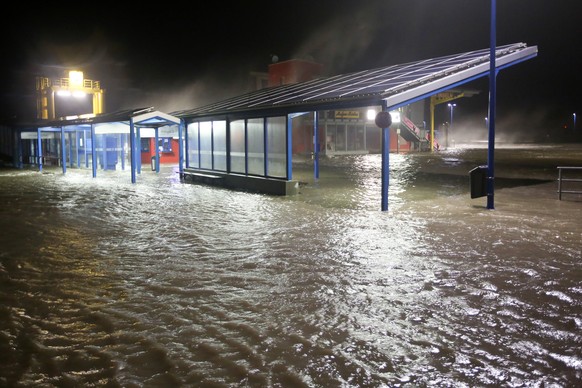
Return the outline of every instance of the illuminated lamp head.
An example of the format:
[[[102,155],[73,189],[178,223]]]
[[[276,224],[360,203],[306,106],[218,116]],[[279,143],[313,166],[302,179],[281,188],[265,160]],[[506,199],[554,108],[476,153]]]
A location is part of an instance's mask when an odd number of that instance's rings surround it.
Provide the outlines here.
[[[69,71],[69,78],[70,86],[75,87],[82,87],[83,83],[83,72],[81,71]]]

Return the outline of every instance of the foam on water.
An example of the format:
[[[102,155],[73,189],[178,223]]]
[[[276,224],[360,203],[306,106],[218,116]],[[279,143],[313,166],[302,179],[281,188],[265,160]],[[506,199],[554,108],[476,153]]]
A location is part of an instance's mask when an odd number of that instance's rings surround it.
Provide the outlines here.
[[[574,160],[569,147],[522,147],[511,156],[500,151],[495,210],[485,210],[485,198],[469,199],[468,170],[482,163],[482,149],[452,150],[435,154],[390,155],[389,212],[380,212],[380,155],[363,155],[321,160],[320,180],[313,180],[310,161],[298,162],[293,174],[303,182],[300,195],[289,197],[275,197],[180,182],[174,168],[164,168],[159,175],[145,170],[132,185],[127,172],[102,173],[95,180],[84,170],[67,170],[67,174],[5,171],[0,173],[1,225],[0,247],[0,385],[239,386],[571,386],[582,379],[581,297],[581,202],[576,198],[558,202],[550,164]]]

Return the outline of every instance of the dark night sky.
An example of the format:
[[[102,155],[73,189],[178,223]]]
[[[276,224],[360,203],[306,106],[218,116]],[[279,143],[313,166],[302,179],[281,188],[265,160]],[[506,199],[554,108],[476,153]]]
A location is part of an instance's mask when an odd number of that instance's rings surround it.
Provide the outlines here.
[[[12,11],[5,10],[1,30],[3,80],[1,87],[1,118],[34,118],[36,108],[34,94],[35,76],[62,77],[65,70],[73,67],[84,71],[86,78],[100,81],[106,92],[107,111],[151,106],[166,112],[197,107],[245,92],[246,80],[250,71],[266,72],[273,53],[283,60],[295,58],[309,58],[324,64],[328,76],[490,47],[490,0],[364,0],[283,1],[213,2],[198,9],[165,2],[155,7],[142,6],[127,10],[89,9],[79,11],[53,4],[41,12],[31,7],[16,6]],[[561,127],[573,124],[573,112],[582,112],[581,82],[578,73],[582,67],[581,51],[582,43],[582,0],[497,0],[497,45],[522,42],[539,47],[538,57],[500,72],[497,81],[497,120],[505,119],[524,127],[533,126]],[[488,82],[485,77],[466,86],[483,91],[478,96],[459,100],[456,114],[459,120],[473,116],[483,118],[487,110]]]

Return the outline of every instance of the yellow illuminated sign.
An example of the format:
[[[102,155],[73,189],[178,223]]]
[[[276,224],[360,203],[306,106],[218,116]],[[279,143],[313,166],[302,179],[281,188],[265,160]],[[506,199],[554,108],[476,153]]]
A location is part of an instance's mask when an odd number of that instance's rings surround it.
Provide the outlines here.
[[[341,110],[343,111],[335,111],[335,118],[340,119],[359,119],[360,117],[360,111],[355,111],[349,110],[351,111],[345,110]]]

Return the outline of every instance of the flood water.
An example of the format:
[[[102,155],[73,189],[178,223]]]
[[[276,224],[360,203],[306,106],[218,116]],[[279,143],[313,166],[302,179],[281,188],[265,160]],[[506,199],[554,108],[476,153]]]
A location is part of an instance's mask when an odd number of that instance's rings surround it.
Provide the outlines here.
[[[557,200],[557,165],[582,165],[582,145],[499,147],[496,151],[495,209],[486,209],[486,197],[470,199],[469,170],[486,162],[486,148],[459,148],[432,153],[390,154],[389,211],[381,212],[381,158],[376,154],[321,159],[320,180],[313,180],[311,160],[297,161],[293,177],[302,181],[299,195],[278,197],[180,182],[175,166],[163,167],[159,174],[144,169],[133,185],[128,171],[98,171],[97,179],[84,170],[0,170],[0,387],[64,387],[68,386],[149,387],[577,387],[582,380],[582,195],[568,194]]]

